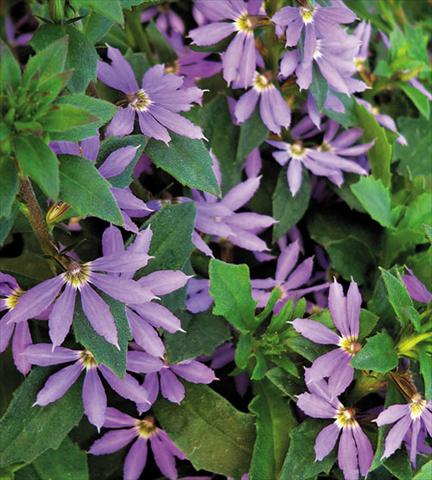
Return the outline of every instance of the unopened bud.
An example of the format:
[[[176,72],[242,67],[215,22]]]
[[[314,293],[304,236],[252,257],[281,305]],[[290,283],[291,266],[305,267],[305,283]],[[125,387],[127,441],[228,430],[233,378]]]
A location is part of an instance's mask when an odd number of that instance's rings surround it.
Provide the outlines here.
[[[49,209],[46,215],[46,222],[49,224],[57,223],[65,213],[69,210],[70,206],[66,203],[62,202],[58,202],[58,203],[52,205]]]
[[[59,24],[63,23],[64,18],[64,14],[65,0],[48,0],[48,4],[49,14],[51,19],[54,23]]]

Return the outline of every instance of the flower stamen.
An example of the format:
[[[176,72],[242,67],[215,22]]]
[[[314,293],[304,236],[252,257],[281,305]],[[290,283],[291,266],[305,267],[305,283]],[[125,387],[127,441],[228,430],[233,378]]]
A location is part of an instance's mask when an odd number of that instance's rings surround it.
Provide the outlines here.
[[[88,370],[92,369],[97,367],[97,363],[93,354],[88,350],[84,350],[80,352],[80,360],[84,367]]]
[[[409,405],[411,418],[414,420],[420,417],[426,407],[427,401],[421,397],[423,396],[418,393],[414,394]]]
[[[149,96],[144,89],[140,89],[133,95],[128,95],[127,98],[130,106],[133,108],[137,111],[145,112],[152,103],[152,102]]]
[[[75,261],[71,261],[68,267],[68,271],[64,275],[66,282],[70,284],[73,288],[80,289],[84,285],[88,284],[90,269],[88,265],[82,265]]]
[[[137,429],[138,433],[139,436],[146,439],[150,437],[153,433],[155,433],[157,429],[154,418],[151,416],[146,416],[144,419],[140,420],[136,420],[136,424],[135,428]]]
[[[8,310],[12,310],[16,306],[18,302],[20,297],[24,292],[20,287],[15,288],[12,293],[4,299],[5,306],[6,306]]]
[[[342,337],[339,342],[339,347],[351,356],[355,355],[360,351],[362,347],[360,343],[358,341],[357,337]]]
[[[342,406],[338,408],[337,413],[335,417],[337,426],[342,429],[345,428],[355,428],[358,424],[355,418],[356,412],[355,408],[346,408]]]

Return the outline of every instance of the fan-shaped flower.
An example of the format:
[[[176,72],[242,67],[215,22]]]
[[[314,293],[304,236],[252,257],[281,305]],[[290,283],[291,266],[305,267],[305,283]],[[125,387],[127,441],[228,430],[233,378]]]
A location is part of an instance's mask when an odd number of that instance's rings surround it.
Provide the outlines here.
[[[403,275],[403,281],[407,289],[410,296],[416,301],[427,304],[432,301],[432,294],[426,287],[415,275],[411,269],[408,269],[408,273]]]
[[[107,134],[121,136],[130,134],[134,127],[134,121],[137,113],[141,132],[146,136],[169,143],[171,139],[168,129],[180,135],[197,139],[204,138],[201,129],[177,112],[187,111],[192,108],[192,104],[201,102],[203,91],[196,87],[183,88],[183,79],[175,75],[165,73],[164,65],[155,65],[145,72],[140,89],[132,69],[119,50],[108,46],[108,54],[111,64],[98,61],[97,73],[99,80],[113,88],[124,93],[126,97],[124,101],[126,106],[118,111],[113,118],[107,130]]]
[[[147,462],[149,441],[156,464],[163,475],[170,480],[178,479],[174,458],[185,459],[185,455],[179,450],[165,432],[156,426],[153,417],[147,415],[142,419],[136,419],[114,408],[108,407],[104,427],[110,430],[92,444],[89,453],[95,455],[103,455],[113,453],[134,442],[125,458],[123,475],[125,480],[139,480]]]
[[[100,373],[113,390],[122,397],[137,403],[148,403],[148,394],[144,387],[140,385],[136,379],[127,372],[122,380],[107,367],[98,363],[92,353],[87,350],[73,350],[62,347],[53,348],[51,344],[40,343],[27,347],[24,353],[28,361],[33,365],[44,366],[56,365],[73,362],[73,364],[63,368],[49,377],[44,386],[38,393],[35,405],[45,406],[63,397],[80,376],[85,369],[85,374],[82,393],[84,409],[89,421],[100,430],[105,421],[107,406],[107,397],[100,377]]]

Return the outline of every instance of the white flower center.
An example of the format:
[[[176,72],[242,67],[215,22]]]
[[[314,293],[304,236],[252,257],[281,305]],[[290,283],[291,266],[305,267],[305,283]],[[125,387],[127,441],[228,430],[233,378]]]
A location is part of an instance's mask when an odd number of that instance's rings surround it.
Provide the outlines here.
[[[146,416],[144,419],[140,420],[136,420],[136,424],[135,427],[137,431],[139,436],[143,438],[147,439],[158,430],[155,424],[154,418],[150,416]]]
[[[301,7],[300,10],[300,14],[302,18],[304,24],[309,24],[313,22],[314,12],[315,14],[315,8],[311,8]]]
[[[128,96],[129,104],[131,107],[138,111],[140,111],[145,112],[151,104],[152,102],[149,96],[144,89],[139,89],[134,95]]]
[[[270,80],[264,75],[262,74],[256,73],[254,79],[253,83],[253,87],[254,89],[261,93],[262,92],[269,89],[274,88],[274,86]]]
[[[361,345],[358,341],[358,337],[342,337],[339,342],[339,347],[351,356],[355,356],[361,349]]]
[[[425,409],[427,404],[426,400],[422,398],[420,394],[415,394],[411,399],[411,401],[409,405],[411,418],[414,420],[420,417]]]
[[[347,408],[340,406],[335,417],[337,426],[342,429],[345,428],[354,428],[359,425],[355,419],[356,410],[352,408]]]
[[[292,158],[297,159],[303,159],[305,155],[305,149],[302,144],[301,142],[296,142],[290,146],[290,153]]]
[[[245,11],[235,20],[234,24],[237,31],[249,34],[253,32],[253,24],[251,20],[247,11]]]
[[[75,288],[78,289],[87,284],[90,276],[90,269],[88,265],[81,265],[79,262],[71,261],[68,268],[67,272],[63,274],[65,281]]]

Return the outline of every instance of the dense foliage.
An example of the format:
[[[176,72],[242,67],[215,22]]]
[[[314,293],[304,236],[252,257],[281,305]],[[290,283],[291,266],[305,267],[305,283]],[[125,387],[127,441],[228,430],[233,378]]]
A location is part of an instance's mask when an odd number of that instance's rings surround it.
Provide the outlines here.
[[[5,0],[0,7],[0,480],[229,479],[254,480],[371,479],[426,480],[432,477],[432,222],[431,71],[428,44],[432,27],[432,3],[425,0]]]

